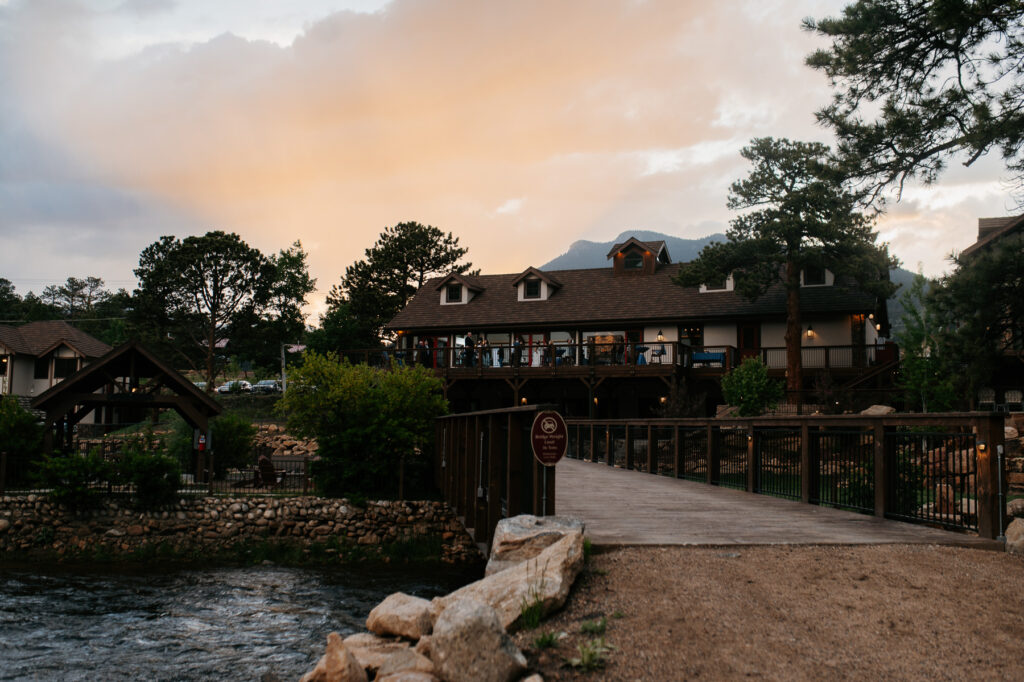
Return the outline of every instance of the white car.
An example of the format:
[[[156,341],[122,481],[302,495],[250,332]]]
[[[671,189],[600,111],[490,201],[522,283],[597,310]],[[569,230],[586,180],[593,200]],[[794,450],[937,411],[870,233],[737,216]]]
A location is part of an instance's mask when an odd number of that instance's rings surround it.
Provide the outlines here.
[[[236,380],[224,383],[217,388],[217,392],[225,394],[235,392],[241,392],[248,393],[252,391],[252,386],[250,382],[243,380]]]

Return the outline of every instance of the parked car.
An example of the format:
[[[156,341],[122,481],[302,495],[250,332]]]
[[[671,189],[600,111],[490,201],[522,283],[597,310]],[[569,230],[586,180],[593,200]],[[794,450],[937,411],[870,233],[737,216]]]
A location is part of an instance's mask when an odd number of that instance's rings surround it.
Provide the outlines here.
[[[252,391],[252,385],[250,382],[243,380],[236,380],[224,383],[217,388],[217,392],[225,394],[235,392],[241,392],[248,393]]]
[[[252,386],[252,393],[267,394],[278,393],[282,392],[282,385],[280,381],[275,379],[266,379],[258,382]]]
[[[197,381],[192,383],[200,390],[205,391],[207,386],[207,382],[203,381]]]

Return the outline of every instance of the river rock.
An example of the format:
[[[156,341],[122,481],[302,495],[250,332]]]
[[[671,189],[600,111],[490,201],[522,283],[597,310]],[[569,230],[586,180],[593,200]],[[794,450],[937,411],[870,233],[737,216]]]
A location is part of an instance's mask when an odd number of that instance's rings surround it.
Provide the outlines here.
[[[526,659],[516,647],[503,626],[495,609],[475,599],[463,597],[451,600],[436,622],[431,643],[434,664],[440,677],[449,682],[508,682],[517,678],[526,670]]]
[[[435,613],[442,615],[451,604],[467,596],[488,605],[495,609],[504,628],[512,626],[520,617],[523,605],[535,602],[540,603],[542,614],[553,612],[564,604],[570,589],[582,566],[583,560],[583,533],[578,531],[570,531],[534,558],[465,586],[444,597],[434,598],[433,603]],[[435,637],[431,647],[437,646]]]
[[[372,632],[379,635],[395,635],[415,641],[430,633],[432,626],[431,601],[398,592],[389,596],[371,611],[366,622],[366,627]]]
[[[412,648],[407,648],[395,652],[385,660],[378,670],[376,679],[403,672],[418,672],[433,675],[434,671],[434,666],[430,659],[417,653]]]
[[[1024,555],[1024,519],[1019,518],[1015,518],[1009,525],[1005,532],[1006,542],[1006,551],[1012,554]]]
[[[865,409],[860,412],[861,415],[870,416],[883,416],[895,413],[897,411],[894,407],[886,405],[879,405],[875,404]]]
[[[375,678],[375,682],[440,682],[438,678],[431,674],[418,671],[401,671],[382,677]]]
[[[496,526],[490,555],[484,574],[489,576],[512,567],[521,562],[535,557],[570,531],[584,532],[584,525],[580,520],[568,517],[555,516],[539,517],[526,514],[500,520]]]
[[[1016,517],[1020,518],[1024,517],[1024,498],[1018,498],[1008,502],[1006,506],[1006,514],[1011,517]]]
[[[378,637],[370,633],[358,633],[347,637],[344,641],[345,646],[355,657],[361,667],[372,673],[376,673],[387,661],[391,656],[406,650],[411,650],[411,645],[406,642]]]
[[[328,643],[326,652],[313,670],[307,673],[301,678],[299,682],[367,682],[368,678],[365,671],[346,647],[338,633],[333,632],[328,635]]]
[[[0,518],[0,534],[4,533],[10,528],[11,524],[9,520]]]

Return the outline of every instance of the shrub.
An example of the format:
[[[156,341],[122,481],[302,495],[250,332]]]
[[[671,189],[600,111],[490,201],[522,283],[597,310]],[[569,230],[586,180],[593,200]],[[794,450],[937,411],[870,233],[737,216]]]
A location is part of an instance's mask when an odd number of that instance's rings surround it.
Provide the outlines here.
[[[181,470],[177,461],[161,452],[150,452],[130,446],[123,450],[123,458],[120,464],[120,473],[122,480],[134,486],[136,503],[142,508],[151,508],[171,503],[175,499],[180,479]]]
[[[27,457],[35,455],[42,451],[44,430],[34,416],[23,408],[14,396],[5,396],[0,399],[0,449],[15,457]]]
[[[238,415],[228,413],[213,419],[210,424],[210,435],[211,445],[214,455],[214,476],[219,479],[223,478],[227,470],[233,468],[242,468],[254,462],[253,451],[253,441],[256,434],[256,429],[247,418]]]
[[[768,409],[774,408],[783,396],[782,382],[769,378],[767,367],[757,358],[747,358],[740,366],[723,376],[722,381],[723,396],[728,404],[739,408],[739,416],[756,416],[762,414]]]
[[[50,496],[53,501],[75,509],[80,509],[95,506],[98,502],[98,493],[110,481],[115,473],[112,468],[95,449],[87,455],[55,453],[40,460],[35,473],[36,482],[42,487],[50,489]]]
[[[318,438],[320,459],[311,469],[321,494],[333,496],[362,495],[402,496],[404,477],[412,479],[406,488],[429,488],[430,468],[421,464],[429,460],[425,452],[433,442],[434,419],[447,411],[447,402],[442,398],[442,382],[429,370],[419,366],[380,370],[363,365],[352,365],[331,354],[325,356],[307,353],[301,366],[289,378],[289,390],[278,404],[287,418],[290,432],[300,436]]]

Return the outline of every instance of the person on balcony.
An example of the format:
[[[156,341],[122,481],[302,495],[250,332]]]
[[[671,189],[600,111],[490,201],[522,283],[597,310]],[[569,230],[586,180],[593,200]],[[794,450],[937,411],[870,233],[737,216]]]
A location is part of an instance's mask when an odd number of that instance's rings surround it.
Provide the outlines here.
[[[465,366],[469,367],[473,367],[475,363],[475,347],[476,343],[471,332],[467,332],[464,343],[465,361]]]

